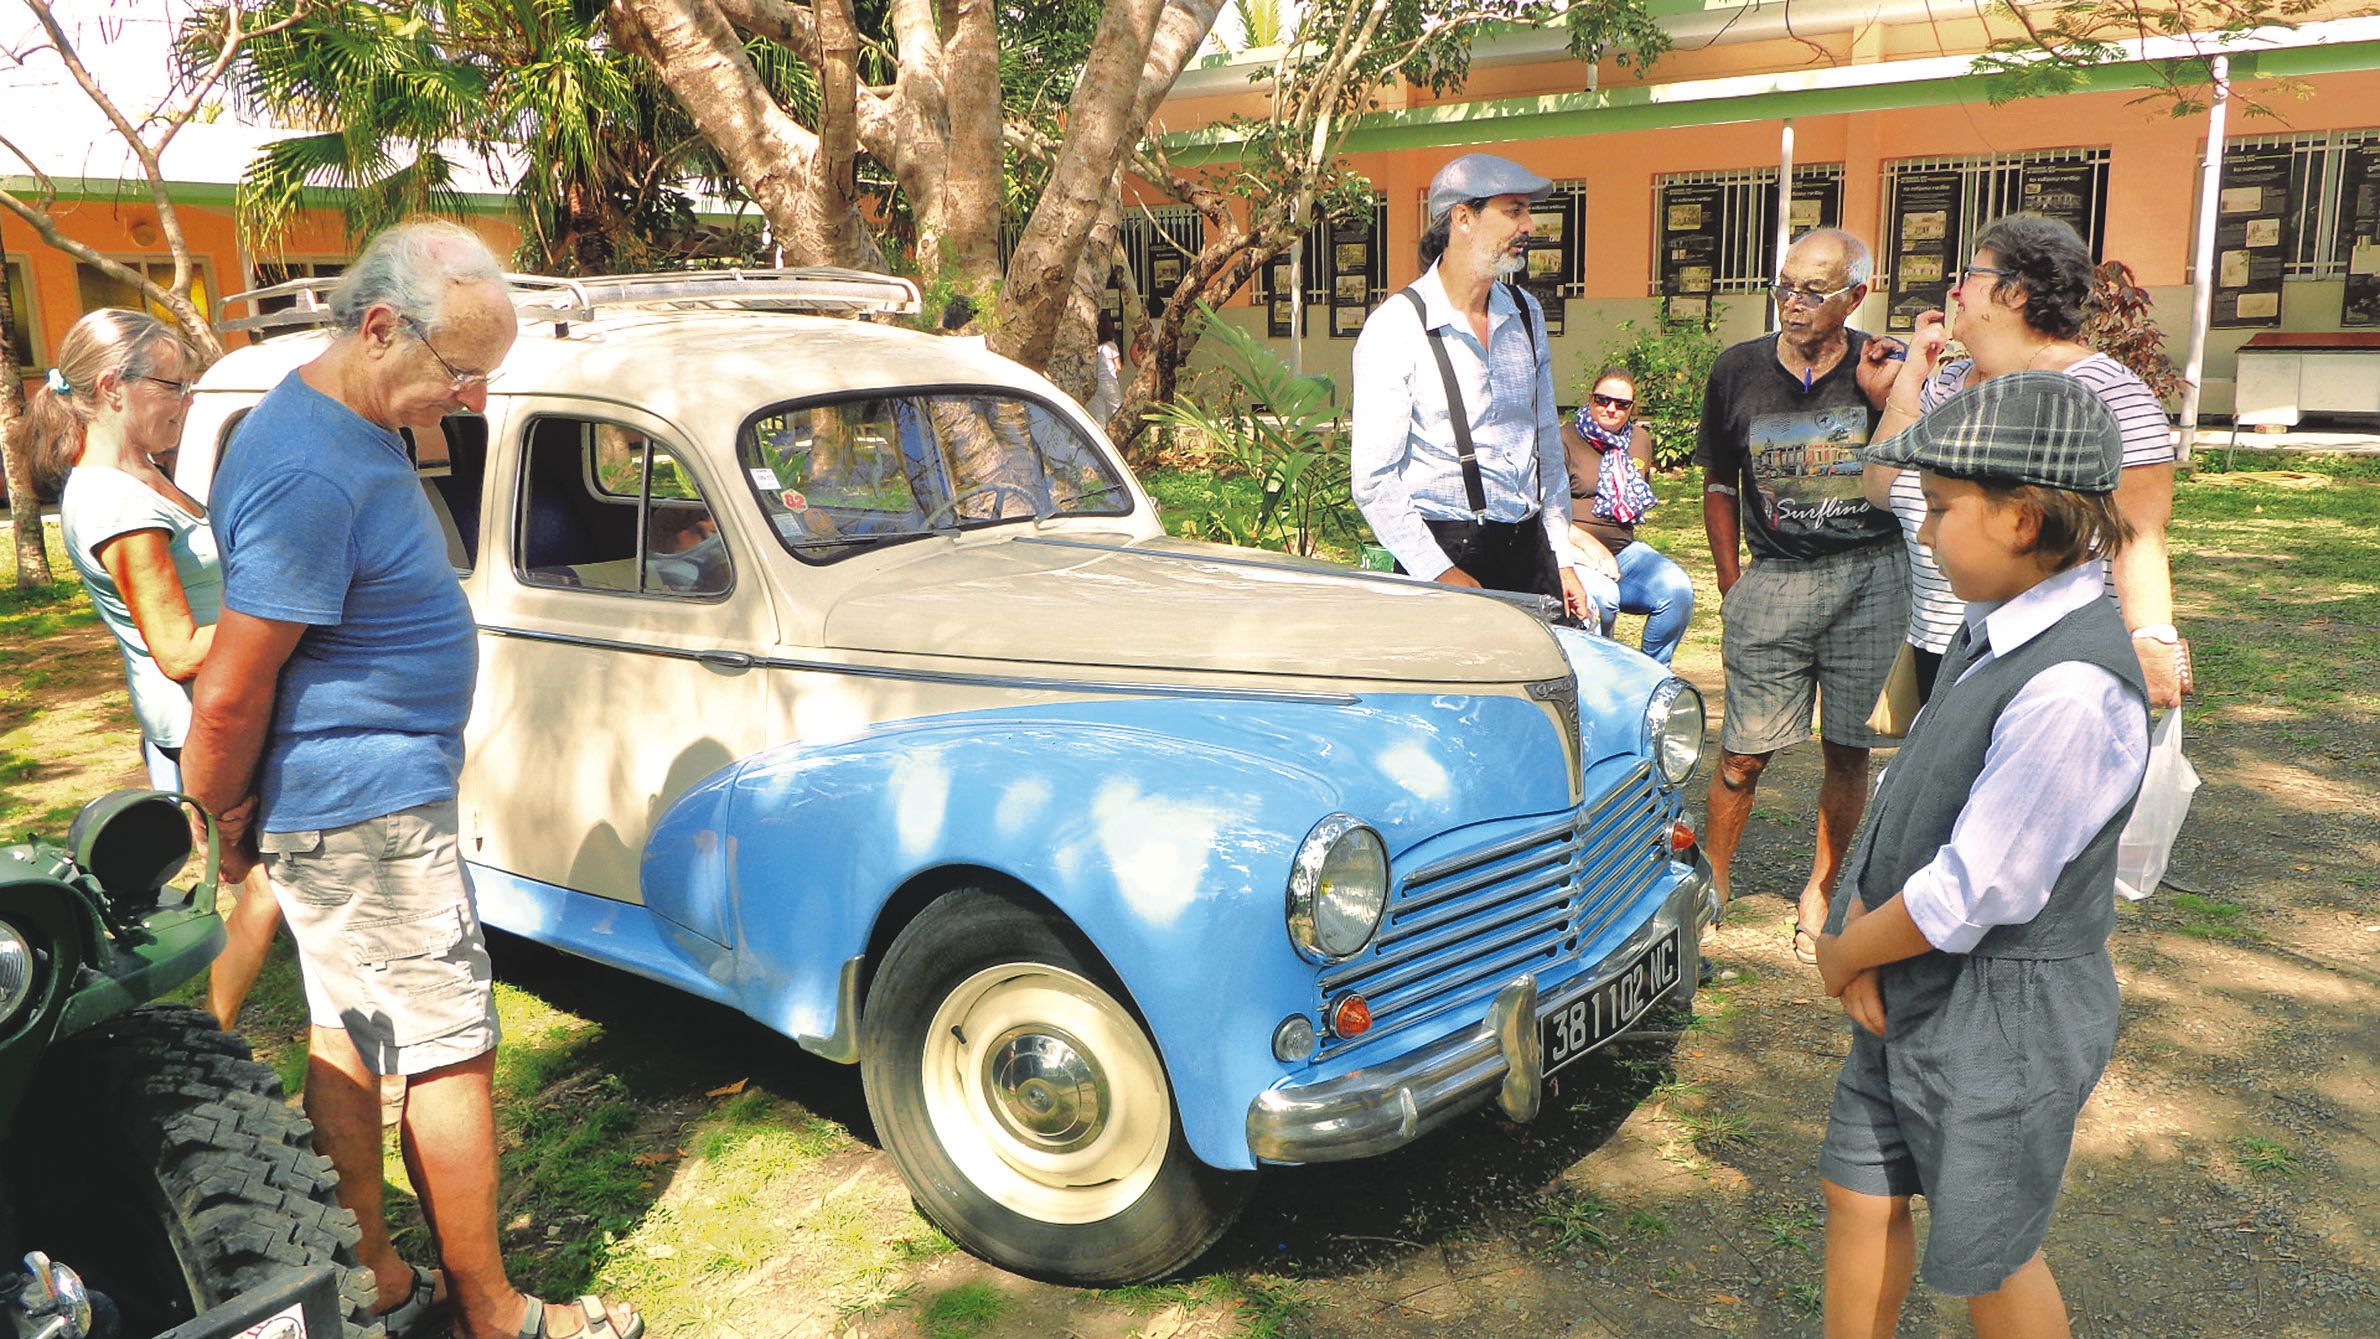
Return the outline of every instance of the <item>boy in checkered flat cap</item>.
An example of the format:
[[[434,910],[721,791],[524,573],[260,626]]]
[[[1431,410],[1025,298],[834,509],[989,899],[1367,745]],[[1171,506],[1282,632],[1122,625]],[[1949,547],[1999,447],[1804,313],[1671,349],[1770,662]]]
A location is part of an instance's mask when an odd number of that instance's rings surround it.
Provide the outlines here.
[[[1869,452],[1878,461],[1919,470],[1928,511],[1921,534],[1967,607],[1935,690],[1883,780],[1846,866],[1856,896],[1837,898],[1818,952],[1824,982],[1855,1023],[1820,1158],[1827,1207],[1826,1333],[1891,1336],[1914,1272],[1938,1290],[1967,1297],[1978,1336],[2066,1335],[2065,1305],[2040,1249],[2070,1154],[2076,1118],[2113,1052],[2119,995],[2108,951],[2116,848],[2146,767],[2148,728],[2145,685],[2121,617],[2088,558],[2116,553],[2130,533],[2112,500],[2122,460],[2120,427],[2087,386],[2057,372],[2021,372],[1978,383]],[[1920,1272],[1909,1210],[1910,1195],[1926,1195],[1932,1220]]]

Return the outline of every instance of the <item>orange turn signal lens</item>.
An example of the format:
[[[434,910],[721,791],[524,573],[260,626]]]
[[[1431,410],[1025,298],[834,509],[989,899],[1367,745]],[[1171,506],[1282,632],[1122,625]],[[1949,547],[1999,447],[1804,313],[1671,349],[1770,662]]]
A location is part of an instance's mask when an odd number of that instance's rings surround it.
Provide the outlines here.
[[[1696,835],[1689,825],[1681,821],[1673,824],[1670,834],[1670,844],[1672,851],[1681,853],[1695,847],[1697,840]]]
[[[1369,1029],[1372,1023],[1372,1015],[1367,1002],[1359,995],[1351,993],[1342,997],[1331,1007],[1329,1015],[1332,1033],[1342,1038],[1352,1038],[1360,1035]]]

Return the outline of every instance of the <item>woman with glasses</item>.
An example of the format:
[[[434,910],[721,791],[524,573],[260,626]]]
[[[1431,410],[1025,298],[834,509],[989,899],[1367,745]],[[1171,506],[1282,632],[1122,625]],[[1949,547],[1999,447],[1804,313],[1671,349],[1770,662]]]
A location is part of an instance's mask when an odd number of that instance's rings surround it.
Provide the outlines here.
[[[62,537],[93,606],[118,642],[152,787],[179,791],[179,754],[192,710],[188,686],[208,652],[221,608],[222,581],[217,550],[203,506],[179,489],[153,460],[176,447],[198,369],[193,351],[169,328],[148,313],[102,308],[80,318],[61,342],[57,359],[27,407],[28,447],[36,478],[59,493]],[[228,940],[209,980],[208,1008],[230,1030],[279,924],[276,905],[258,872],[243,882],[228,921]]]
[[[1644,654],[1668,665],[1687,627],[1694,604],[1693,585],[1680,566],[1635,536],[1636,522],[1658,502],[1646,479],[1652,470],[1653,442],[1648,430],[1635,420],[1636,387],[1631,372],[1615,367],[1598,376],[1588,401],[1562,429],[1572,497],[1572,538],[1579,573],[1607,637],[1621,611],[1647,616],[1641,643]]]
[[[1891,438],[1964,387],[2015,371],[2060,371],[2088,385],[2116,417],[2123,436],[2123,469],[2115,501],[2136,535],[2108,565],[2107,589],[2118,598],[2156,708],[2174,707],[2191,687],[2187,653],[2174,627],[2167,536],[2174,482],[2174,455],[2164,407],[2137,374],[2079,340],[2093,289],[2093,268],[2086,245],[2068,224],[2042,215],[2016,214],[1991,223],[1974,241],[1972,256],[1949,294],[1956,316],[1932,310],[1921,315],[1873,440]],[[1870,463],[1863,475],[1867,498],[1878,506],[1889,505],[1900,521],[1911,564],[1913,609],[1907,638],[1916,655],[1921,701],[1929,696],[1941,659],[1963,618],[1963,608],[1934,559],[1915,538],[1926,513],[1916,474]],[[1965,346],[1967,357],[1944,360],[1945,346],[1952,338]]]

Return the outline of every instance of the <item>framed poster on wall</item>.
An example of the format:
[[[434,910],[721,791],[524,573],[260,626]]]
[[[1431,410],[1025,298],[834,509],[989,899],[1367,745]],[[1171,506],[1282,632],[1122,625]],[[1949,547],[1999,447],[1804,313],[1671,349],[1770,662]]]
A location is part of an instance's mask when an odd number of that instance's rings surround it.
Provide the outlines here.
[[[1658,200],[1659,252],[1657,271],[1666,320],[1708,324],[1718,259],[1724,187],[1716,183],[1699,182],[1664,184]]]
[[[2223,155],[2217,201],[2214,245],[2216,269],[2211,324],[2216,327],[2278,327],[2284,265],[2289,248],[2294,211],[2291,188],[2292,147],[2284,145],[2229,145]]]
[[[1333,223],[1323,255],[1328,257],[1330,270],[1326,290],[1330,316],[1330,337],[1351,339],[1358,336],[1372,305],[1376,242],[1371,211],[1364,211]]]
[[[1955,281],[1956,251],[1960,239],[1964,174],[1954,170],[1909,172],[1894,177],[1894,205],[1890,225],[1891,290],[1886,329],[1895,332],[1912,331],[1921,312],[1942,308]]]
[[[2342,185],[2338,228],[2347,253],[2341,324],[2350,327],[2380,326],[2380,141],[2369,141],[2343,146]]]
[[[2067,223],[2092,246],[2094,263],[2098,260],[2096,240],[2101,234],[2100,223],[2103,207],[2100,187],[2101,165],[2084,161],[2060,162],[2027,162],[2021,169],[2020,200],[2024,210],[2045,215]]]

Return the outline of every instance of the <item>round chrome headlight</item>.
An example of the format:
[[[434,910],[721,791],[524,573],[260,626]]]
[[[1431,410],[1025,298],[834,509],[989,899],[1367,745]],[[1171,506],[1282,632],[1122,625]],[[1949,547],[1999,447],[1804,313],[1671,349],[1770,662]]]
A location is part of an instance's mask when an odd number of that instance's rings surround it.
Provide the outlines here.
[[[1699,692],[1683,679],[1673,677],[1663,681],[1653,693],[1646,711],[1647,747],[1657,770],[1670,786],[1682,786],[1697,772],[1707,729],[1704,702]]]
[[[1342,962],[1370,942],[1382,916],[1388,891],[1388,863],[1383,842],[1378,833],[1347,814],[1331,814],[1318,823],[1301,842],[1293,859],[1287,890],[1285,919],[1292,944],[1309,960],[1322,963]]]
[[[32,945],[16,927],[0,920],[0,1028],[11,1024],[35,994],[38,964]]]

